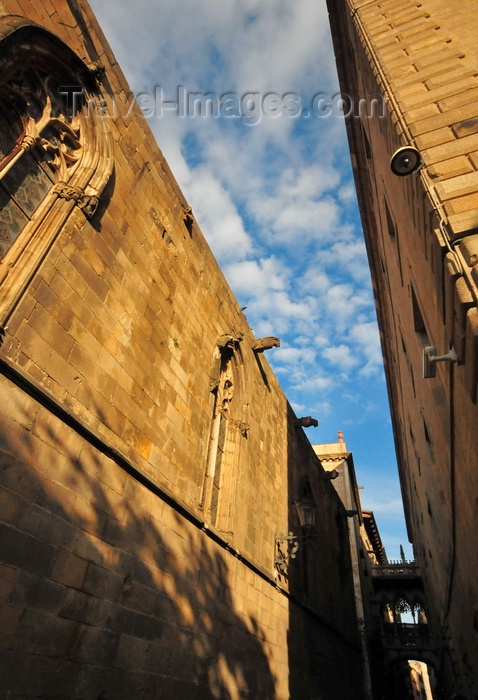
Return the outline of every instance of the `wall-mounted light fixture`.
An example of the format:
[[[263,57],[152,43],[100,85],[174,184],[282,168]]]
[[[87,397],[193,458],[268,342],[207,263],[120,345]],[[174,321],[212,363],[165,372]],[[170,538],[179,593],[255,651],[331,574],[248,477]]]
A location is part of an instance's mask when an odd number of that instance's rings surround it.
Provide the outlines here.
[[[400,177],[409,175],[417,170],[421,167],[422,163],[419,151],[414,146],[405,146],[398,149],[392,156],[390,164],[391,169],[394,174]]]
[[[294,535],[292,531],[287,534],[281,533],[275,538],[276,552],[274,562],[276,569],[286,577],[288,573],[289,561],[295,558],[299,547],[317,536],[315,529],[315,517],[316,515],[314,502],[309,498],[305,497],[294,504],[297,512],[302,533],[301,535]]]
[[[438,356],[436,348],[433,346],[428,346],[423,349],[423,378],[432,378],[436,376],[436,362],[449,361],[455,363],[459,362],[455,349],[452,347],[450,351],[446,355]]]
[[[312,499],[308,497],[303,497],[302,499],[294,504],[298,515],[300,525],[303,530],[309,531],[315,529],[315,515],[316,517],[315,505]]]

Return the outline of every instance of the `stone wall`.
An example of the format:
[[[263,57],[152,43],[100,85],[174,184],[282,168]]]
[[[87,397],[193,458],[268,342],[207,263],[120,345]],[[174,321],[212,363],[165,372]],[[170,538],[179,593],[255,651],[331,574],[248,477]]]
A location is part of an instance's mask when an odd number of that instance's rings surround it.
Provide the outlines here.
[[[256,341],[141,114],[107,117],[93,113],[83,119],[80,136],[92,139],[91,163],[104,160],[103,174],[90,164],[88,184],[49,193],[3,261],[0,312],[4,338],[0,361],[2,373],[1,500],[2,617],[0,690],[9,697],[120,698],[265,698],[361,697],[361,672],[345,514],[264,356],[252,349]],[[96,100],[131,93],[86,2],[1,2],[4,56],[21,41],[24,52],[53,51],[71,71],[78,70]],[[307,482],[316,504],[318,534],[290,564],[289,576],[279,575],[274,563],[276,534],[300,530],[294,506]],[[223,439],[213,434],[213,415],[223,415]],[[60,44],[20,18],[31,20],[60,38]],[[91,69],[80,69],[64,43]],[[100,199],[95,213],[90,211],[91,197]]]
[[[448,694],[457,691],[465,698],[476,698],[478,661],[476,652],[478,557],[476,538],[469,535],[476,529],[476,500],[478,496],[477,379],[478,360],[477,213],[477,116],[476,99],[478,64],[472,38],[477,32],[473,1],[454,6],[442,1],[380,0],[368,3],[329,3],[343,92],[385,95],[386,106],[383,117],[348,118],[347,126],[374,285],[408,527],[429,596],[431,620],[439,637],[445,641],[438,667],[443,671]],[[394,175],[389,164],[396,149],[411,145],[419,151],[423,166],[404,178]],[[438,355],[446,355],[453,346],[459,361],[436,363],[436,377],[422,378],[423,348],[435,345]]]

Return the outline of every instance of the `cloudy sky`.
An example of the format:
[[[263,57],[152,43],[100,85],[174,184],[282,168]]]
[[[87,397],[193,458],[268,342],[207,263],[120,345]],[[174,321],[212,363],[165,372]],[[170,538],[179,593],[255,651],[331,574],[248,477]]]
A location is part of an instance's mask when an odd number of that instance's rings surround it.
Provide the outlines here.
[[[350,167],[343,113],[337,95],[338,85],[324,0],[171,0],[89,0],[139,103],[150,117],[149,124],[202,229],[247,316],[256,336],[277,335],[282,345],[267,355],[297,415],[317,417],[320,427],[306,430],[311,443],[337,442],[337,430],[343,430],[348,449],[353,452],[364,507],[374,511],[390,559],[398,558],[400,542],[411,557],[403,519],[391,428],[370,279]],[[204,105],[192,95],[210,95],[206,117]]]

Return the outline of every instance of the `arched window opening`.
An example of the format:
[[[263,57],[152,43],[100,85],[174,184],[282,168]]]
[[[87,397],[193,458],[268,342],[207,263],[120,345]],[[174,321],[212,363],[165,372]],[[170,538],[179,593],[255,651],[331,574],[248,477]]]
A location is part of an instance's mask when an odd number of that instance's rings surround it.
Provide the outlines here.
[[[43,71],[32,68],[26,71],[21,69],[0,85],[0,260],[5,257],[23,229],[32,220],[40,205],[55,184],[67,185],[81,166],[82,157],[87,149],[83,147],[87,129],[83,127],[84,116],[80,110],[70,114],[59,84]],[[78,198],[83,195],[86,212],[91,214],[94,204],[90,198],[99,195],[92,193],[88,199],[86,193],[78,192]],[[61,186],[53,192],[61,197]]]
[[[214,404],[214,411],[211,434],[210,455],[211,494],[210,498],[209,519],[214,526],[217,520],[219,500],[219,495],[221,487],[221,475],[227,447],[228,424],[230,416],[229,410],[234,394],[234,385],[230,360],[221,362],[221,371]]]
[[[0,285],[15,268],[16,291],[23,286],[76,205],[88,218],[94,214],[101,194],[113,170],[112,141],[106,122],[88,108],[89,97],[98,90],[93,74],[77,56],[54,35],[24,19],[6,17],[0,19],[0,264]],[[2,289],[0,306],[3,311],[12,303],[12,284],[8,290]],[[71,99],[72,89],[78,97],[75,105]]]
[[[237,395],[240,390],[240,369],[242,362],[239,346],[239,341],[225,334],[219,339],[215,350],[213,375],[211,379],[211,393],[214,395],[208,450],[200,505],[203,509],[205,520],[216,528],[227,531],[229,526],[231,504],[233,500],[235,472],[235,459],[240,439],[247,437],[248,426],[241,419],[241,405]],[[235,415],[231,414],[234,409]]]
[[[216,525],[218,516],[219,500],[222,483],[223,467],[226,458],[228,431],[229,433],[230,408],[234,395],[234,381],[232,367],[232,360],[233,350],[229,347],[218,348],[219,360],[219,376],[213,388],[214,400],[204,487],[203,492],[203,506],[206,518],[212,525]]]

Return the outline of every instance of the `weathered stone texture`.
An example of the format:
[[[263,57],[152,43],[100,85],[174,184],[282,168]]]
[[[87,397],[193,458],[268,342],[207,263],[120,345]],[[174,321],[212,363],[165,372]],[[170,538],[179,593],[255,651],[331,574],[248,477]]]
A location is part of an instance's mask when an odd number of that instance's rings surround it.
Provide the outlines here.
[[[115,464],[88,445],[79,435],[42,409],[34,422],[42,427],[42,436],[19,426],[36,405],[17,388],[7,383],[9,419],[19,428],[11,431],[11,438],[20,437],[12,456],[8,438],[2,453],[2,493],[16,499],[14,524],[2,526],[1,553],[3,562],[1,585],[3,624],[0,642],[5,651],[0,686],[14,694],[53,693],[55,697],[95,697],[122,682],[124,687],[114,697],[128,697],[128,679],[132,672],[147,695],[154,698],[184,682],[199,698],[227,687],[250,697],[299,697],[304,687],[300,678],[289,688],[290,663],[299,669],[304,662],[303,636],[331,659],[339,650],[344,680],[355,657],[354,617],[344,601],[330,608],[330,602],[347,580],[334,580],[337,552],[329,545],[335,534],[323,518],[321,541],[317,553],[324,574],[313,611],[307,616],[275,586],[271,565],[269,581],[235,556]],[[18,671],[17,658],[31,670],[39,657],[45,662],[39,677],[29,683]],[[313,682],[326,687],[330,670],[325,664]],[[329,496],[323,494],[322,506],[327,509]],[[272,516],[268,510],[262,518],[265,525]],[[55,684],[52,679],[52,662],[57,672]],[[272,540],[267,550],[272,557]]]
[[[0,457],[0,552],[5,574],[0,580],[2,600],[0,691],[12,697],[99,698],[210,698],[214,697],[301,698],[334,691],[342,698],[361,698],[361,670],[348,551],[337,523],[346,517],[331,485],[321,478],[322,470],[264,356],[253,353],[254,337],[195,221],[187,227],[182,216],[187,205],[143,118],[117,116],[107,121],[113,139],[114,175],[106,185],[96,214],[90,218],[70,200],[58,200],[49,213],[52,222],[64,221],[56,238],[10,310],[2,351],[2,429]],[[85,2],[3,0],[0,13],[24,15],[59,36],[85,63],[101,60],[106,70],[101,89],[125,97],[130,90]],[[234,394],[228,417],[228,439],[216,520],[211,524],[203,494],[214,402],[211,381],[218,369],[217,340],[225,333],[238,340],[233,362]],[[308,476],[317,506],[319,538],[314,546],[313,583],[306,598],[299,559],[289,582],[274,569],[275,536],[300,527],[293,507]],[[8,271],[8,284],[14,286],[20,258]]]
[[[478,485],[476,312],[478,299],[476,243],[478,220],[476,138],[478,115],[476,100],[478,65],[475,40],[477,29],[475,6],[472,1],[453,4],[440,0],[407,1],[378,0],[367,3],[329,2],[343,92],[383,91],[388,107],[385,119],[350,119],[347,124],[379,318],[408,527],[429,594],[432,624],[448,648],[444,653],[443,678],[449,694],[456,692],[469,700],[477,696],[478,658],[476,652],[477,542],[469,533],[475,531]],[[422,158],[422,169],[404,177],[394,176],[389,164],[395,149],[408,145],[416,146]],[[436,378],[422,379],[422,349],[432,344],[442,356],[453,346],[458,354],[458,364],[438,363]]]

